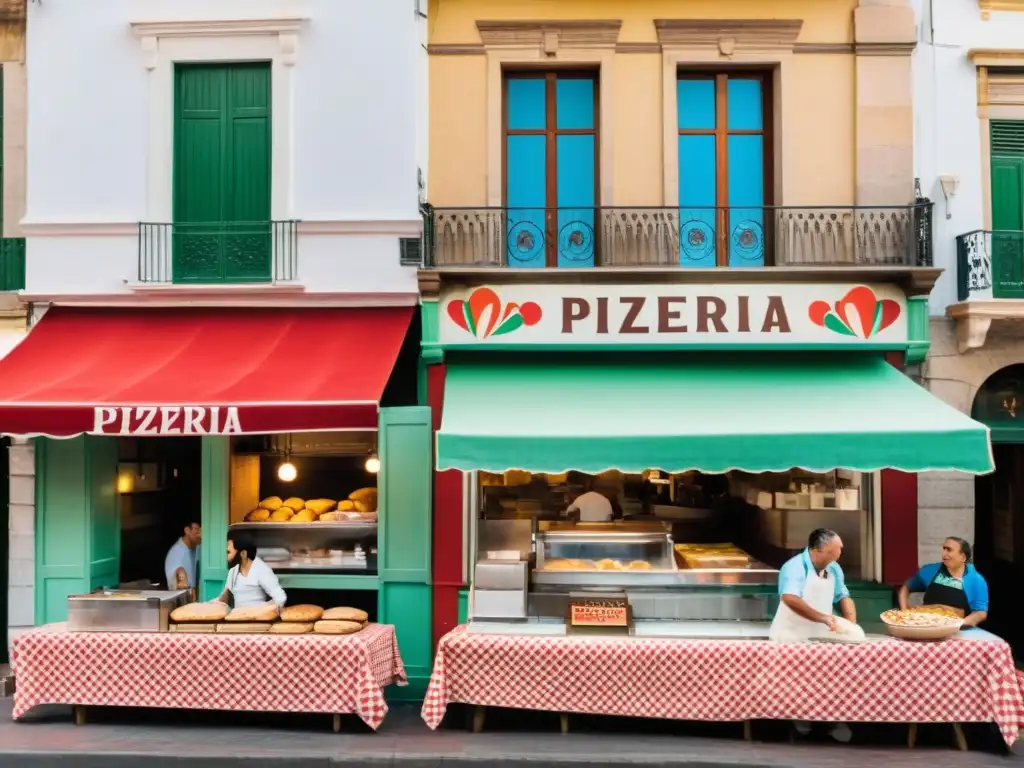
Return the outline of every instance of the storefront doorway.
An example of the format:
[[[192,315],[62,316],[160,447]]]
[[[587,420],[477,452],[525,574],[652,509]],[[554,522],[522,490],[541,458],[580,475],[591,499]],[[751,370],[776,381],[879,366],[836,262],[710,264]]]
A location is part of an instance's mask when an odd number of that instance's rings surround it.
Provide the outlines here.
[[[201,522],[201,437],[145,437],[119,439],[117,487],[121,529],[120,583],[146,582],[152,584],[162,584],[165,580],[163,565],[168,549],[182,533],[184,527],[193,522]]]
[[[990,593],[989,618],[984,627],[1010,642],[1017,659],[1024,658],[1024,627],[1014,620],[1018,598],[1016,594],[1017,585],[1024,581],[1024,519],[1020,508],[1024,500],[1024,363],[1002,369],[989,378],[980,389],[974,401],[972,416],[990,427],[996,469],[994,473],[977,477],[975,483],[975,564],[988,582]]]

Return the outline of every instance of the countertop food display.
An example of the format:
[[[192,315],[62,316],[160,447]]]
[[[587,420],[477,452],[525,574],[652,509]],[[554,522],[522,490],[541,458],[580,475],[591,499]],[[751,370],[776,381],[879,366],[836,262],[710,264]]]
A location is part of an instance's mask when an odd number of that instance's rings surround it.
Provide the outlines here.
[[[963,620],[954,609],[943,606],[923,606],[904,610],[891,610],[883,612],[880,617],[888,633],[895,637],[910,640],[938,640],[950,637],[960,631]]]
[[[262,633],[296,635],[312,633],[323,634],[354,634],[367,626],[369,617],[365,611],[351,607],[336,607],[325,609],[319,606],[306,604],[287,607],[278,612],[276,608],[258,606],[229,610],[223,603],[195,603],[177,608],[172,614],[171,631],[202,633],[258,634]]]
[[[305,500],[297,497],[285,499],[275,496],[262,499],[257,508],[246,514],[245,523],[310,523],[314,522],[331,523],[362,522],[377,522],[378,492],[375,487],[366,487],[350,492],[345,499],[318,498]]]
[[[717,544],[675,544],[674,549],[678,567],[692,569],[740,569],[747,568],[752,564],[752,559],[747,553],[730,543],[719,543]]]

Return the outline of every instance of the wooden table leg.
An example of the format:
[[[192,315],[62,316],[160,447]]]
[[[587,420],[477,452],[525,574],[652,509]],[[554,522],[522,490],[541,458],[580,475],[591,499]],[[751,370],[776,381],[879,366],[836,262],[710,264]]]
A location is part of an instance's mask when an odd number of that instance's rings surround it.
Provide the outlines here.
[[[961,725],[957,723],[953,723],[952,725],[957,748],[961,751],[968,751],[968,745]]]
[[[911,723],[909,727],[907,744],[908,748],[914,748],[916,743],[918,727],[917,723]]]
[[[569,713],[560,713],[560,729],[562,734],[567,734],[569,731]]]
[[[341,729],[341,714],[333,714],[333,731],[335,734],[340,733]]]
[[[743,720],[743,736],[745,741],[752,741],[752,724],[750,720]]]
[[[483,731],[486,713],[486,707],[482,706],[476,706],[474,712],[472,729],[473,733],[479,733]]]
[[[75,724],[77,726],[83,726],[86,722],[86,708],[83,706],[76,706],[73,708]]]

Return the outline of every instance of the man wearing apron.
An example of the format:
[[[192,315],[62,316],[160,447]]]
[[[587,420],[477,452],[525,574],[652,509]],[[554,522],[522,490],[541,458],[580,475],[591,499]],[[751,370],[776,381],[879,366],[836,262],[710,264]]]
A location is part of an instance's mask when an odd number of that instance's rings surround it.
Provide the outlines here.
[[[976,626],[986,619],[989,606],[989,598],[987,582],[971,563],[971,548],[969,543],[959,537],[949,537],[943,541],[941,562],[928,564],[924,566],[900,588],[898,599],[901,609],[907,610],[910,592],[924,592],[923,605],[946,605],[957,611],[964,619],[963,628]]]
[[[864,632],[856,623],[856,610],[845,583],[842,569],[837,561],[842,551],[842,540],[833,530],[817,529],[810,534],[807,549],[785,563],[779,574],[780,603],[769,632],[769,640],[777,642],[798,642],[840,634],[855,640],[864,638]],[[834,724],[830,730],[832,738],[847,743],[853,737],[849,727],[844,724]],[[793,727],[805,736],[812,730],[809,722],[795,722]],[[838,604],[842,617],[834,616],[834,608]]]

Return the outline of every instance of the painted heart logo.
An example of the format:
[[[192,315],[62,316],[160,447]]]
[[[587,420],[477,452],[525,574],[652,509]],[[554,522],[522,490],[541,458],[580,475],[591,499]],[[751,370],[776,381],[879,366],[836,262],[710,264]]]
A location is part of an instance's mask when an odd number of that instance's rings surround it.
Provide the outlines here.
[[[541,320],[542,314],[541,306],[533,302],[518,304],[511,302],[503,305],[497,293],[492,288],[482,287],[474,290],[466,300],[451,300],[446,307],[447,315],[458,327],[479,339],[508,334],[524,326],[534,326]]]
[[[817,300],[811,303],[808,310],[809,319],[816,325],[841,335],[865,339],[869,339],[889,327],[899,318],[901,311],[899,303],[891,299],[878,300],[873,290],[866,286],[857,286],[848,291],[834,306],[822,300]]]

